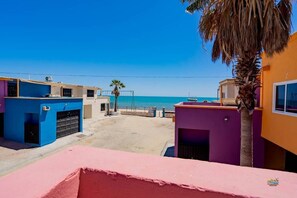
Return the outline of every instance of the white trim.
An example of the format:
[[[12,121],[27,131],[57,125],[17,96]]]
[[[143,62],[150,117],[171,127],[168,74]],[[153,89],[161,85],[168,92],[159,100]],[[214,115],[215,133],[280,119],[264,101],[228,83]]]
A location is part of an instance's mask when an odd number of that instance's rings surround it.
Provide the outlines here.
[[[272,100],[273,98],[272,105],[272,112],[276,114],[285,115],[290,116],[297,117],[297,113],[286,112],[287,105],[286,107],[287,99],[286,101],[287,95],[287,85],[290,84],[296,84],[297,82],[297,80],[289,80],[291,81],[287,81],[281,82],[273,83],[273,95]],[[276,87],[278,86],[282,86],[280,85],[285,85],[285,89],[284,106],[284,111],[279,111],[275,110],[276,102]]]
[[[273,93],[272,98],[273,101],[272,102],[272,112],[275,113],[275,109],[276,103],[275,105],[276,95],[276,86],[277,86],[274,82],[273,87],[273,91],[272,95]]]

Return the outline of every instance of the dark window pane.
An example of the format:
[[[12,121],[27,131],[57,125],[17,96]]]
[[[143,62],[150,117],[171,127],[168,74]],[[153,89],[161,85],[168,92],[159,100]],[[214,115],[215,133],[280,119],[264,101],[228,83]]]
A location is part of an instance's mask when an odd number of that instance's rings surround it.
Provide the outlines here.
[[[17,83],[15,82],[8,82],[8,97],[17,97]]]
[[[285,85],[278,85],[280,86],[276,86],[276,97],[275,106],[275,110],[280,111],[284,111],[285,94]]]
[[[293,83],[295,84],[289,84],[287,85],[287,89],[286,106],[286,111],[289,112],[293,113],[297,113],[297,83]]]
[[[72,90],[70,89],[63,89],[63,97],[72,97]]]
[[[94,90],[87,90],[87,97],[94,97]]]

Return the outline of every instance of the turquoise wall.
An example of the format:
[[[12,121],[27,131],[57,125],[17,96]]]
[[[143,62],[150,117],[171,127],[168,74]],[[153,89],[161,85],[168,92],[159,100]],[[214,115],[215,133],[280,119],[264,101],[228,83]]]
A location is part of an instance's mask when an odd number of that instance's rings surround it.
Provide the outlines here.
[[[52,99],[44,98],[40,99],[26,98],[5,98],[6,106],[6,111],[4,117],[4,138],[22,143],[24,143],[25,122],[29,120],[32,122],[39,123],[39,141],[41,146],[54,142],[56,139],[56,128],[57,112],[73,110],[80,110],[81,115],[80,124],[80,132],[83,128],[83,124],[82,119],[83,117],[82,112],[83,104],[82,99]],[[47,106],[51,109],[48,111],[42,111],[43,106]]]

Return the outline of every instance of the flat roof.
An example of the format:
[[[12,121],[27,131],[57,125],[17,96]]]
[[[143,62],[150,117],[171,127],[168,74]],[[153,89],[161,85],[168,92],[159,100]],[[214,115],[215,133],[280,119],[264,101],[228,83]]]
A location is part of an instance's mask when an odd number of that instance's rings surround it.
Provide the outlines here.
[[[231,83],[235,82],[235,78],[229,78],[231,79],[226,79],[219,82],[219,84],[227,83]]]
[[[33,83],[35,84],[50,85],[48,86],[53,85],[63,86],[76,87],[80,87],[89,89],[102,90],[101,88],[93,86],[88,86],[80,85],[70,84],[55,82],[49,82],[34,80],[30,80],[18,78],[4,77],[0,77],[0,82],[1,80],[3,81],[20,80],[22,82]]]
[[[53,85],[64,87],[62,86],[71,87],[75,87],[84,88],[91,89],[102,90],[102,89],[97,87],[80,85],[70,84],[55,82],[50,82],[30,80],[21,80],[21,81],[30,83],[34,83],[48,85],[50,86]]]
[[[236,111],[238,110],[237,106],[215,106],[207,105],[191,104],[183,104],[183,102],[179,103],[173,106],[176,108],[184,108],[201,109],[209,109],[226,110],[232,110]],[[257,111],[261,111],[264,109],[256,107],[255,110]]]
[[[74,100],[81,99],[81,100],[84,98],[80,97],[5,97],[5,99],[21,99],[36,100],[66,100],[64,99],[69,100]]]

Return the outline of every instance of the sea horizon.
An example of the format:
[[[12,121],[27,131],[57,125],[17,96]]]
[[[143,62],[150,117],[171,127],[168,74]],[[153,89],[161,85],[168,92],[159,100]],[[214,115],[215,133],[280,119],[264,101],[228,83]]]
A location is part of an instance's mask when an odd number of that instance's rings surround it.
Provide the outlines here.
[[[206,101],[211,102],[218,100],[218,98],[216,97],[197,97],[189,96],[191,97],[171,96],[119,96],[118,101],[118,107],[122,109],[147,109],[151,107],[155,107],[159,110],[163,108],[167,110],[173,110],[175,105],[181,102],[187,102],[189,97],[190,98],[196,98],[198,102],[202,102]],[[114,100],[114,96],[110,95],[109,94],[111,105],[112,106],[113,106]]]

